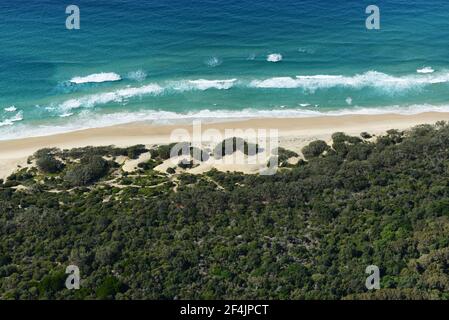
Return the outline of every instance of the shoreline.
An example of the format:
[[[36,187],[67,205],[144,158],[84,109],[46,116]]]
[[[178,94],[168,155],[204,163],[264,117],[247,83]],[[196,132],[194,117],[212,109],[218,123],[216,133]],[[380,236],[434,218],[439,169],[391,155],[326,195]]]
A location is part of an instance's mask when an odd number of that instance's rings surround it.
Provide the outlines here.
[[[279,129],[279,146],[298,152],[305,145],[314,140],[320,139],[328,141],[333,133],[341,131],[351,135],[358,135],[363,131],[376,135],[380,135],[391,129],[404,130],[420,124],[432,124],[442,120],[449,121],[449,112],[428,112],[419,114],[407,115],[393,114],[328,116],[297,118],[266,118],[208,123],[201,123],[202,132],[209,129],[216,129],[223,133],[227,129]],[[64,149],[89,146],[102,146],[113,145],[122,147],[140,144],[149,145],[170,143],[170,135],[174,129],[184,129],[192,134],[192,125],[180,124],[176,125],[157,125],[144,122],[136,122],[128,124],[89,129],[53,135],[12,140],[0,141],[0,179],[4,179],[16,170],[18,165],[25,166],[27,158],[39,149],[54,147]]]

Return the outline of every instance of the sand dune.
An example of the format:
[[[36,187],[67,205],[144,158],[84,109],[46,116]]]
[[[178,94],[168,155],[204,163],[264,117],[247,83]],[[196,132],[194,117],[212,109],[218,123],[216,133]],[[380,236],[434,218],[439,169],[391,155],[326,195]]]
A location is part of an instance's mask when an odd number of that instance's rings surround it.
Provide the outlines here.
[[[277,129],[279,133],[279,146],[298,152],[303,146],[316,139],[329,140],[332,133],[342,131],[352,135],[358,135],[364,131],[374,134],[379,135],[390,129],[406,129],[419,124],[432,123],[442,120],[449,121],[449,113],[437,113],[433,112],[414,115],[399,115],[395,114],[375,115],[357,115],[304,118],[293,118],[257,119],[229,122],[202,124],[202,130],[215,129],[220,131],[223,135],[226,129],[240,129],[244,130],[251,129]],[[25,166],[27,157],[40,149],[47,147],[56,147],[64,149],[68,149],[76,147],[109,145],[124,146],[139,144],[151,145],[156,144],[164,144],[172,142],[170,136],[175,129],[183,129],[192,134],[192,126],[186,125],[162,125],[158,126],[151,124],[140,122],[131,124],[102,128],[91,129],[50,136],[4,141],[0,141],[0,179],[7,177],[20,166]],[[246,172],[254,171],[253,168],[234,166],[223,166],[223,170],[234,170]]]

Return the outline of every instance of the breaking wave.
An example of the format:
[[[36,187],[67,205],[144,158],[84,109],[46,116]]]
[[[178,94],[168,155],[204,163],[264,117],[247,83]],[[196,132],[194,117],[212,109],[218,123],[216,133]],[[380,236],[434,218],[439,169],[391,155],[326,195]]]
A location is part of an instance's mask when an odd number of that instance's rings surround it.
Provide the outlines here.
[[[267,61],[270,62],[274,62],[274,63],[282,61],[283,57],[281,54],[277,53],[272,53],[274,54],[269,54],[267,57]]]
[[[417,73],[424,74],[434,73],[436,71],[431,67],[425,67],[421,69],[417,69]]]
[[[163,88],[158,85],[154,84],[150,84],[148,85],[136,88],[134,87],[130,87],[110,92],[95,94],[90,95],[78,98],[71,99],[64,102],[60,105],[61,109],[66,111],[82,107],[92,107],[99,104],[104,104],[112,102],[122,102],[127,99],[137,96],[152,94],[159,94],[163,92]]]
[[[110,82],[119,81],[121,80],[121,76],[115,73],[111,72],[109,73],[97,73],[82,77],[75,77],[70,80],[71,83],[76,84],[97,83]]]
[[[253,80],[249,85],[256,88],[301,88],[305,90],[314,91],[318,89],[327,89],[335,87],[345,87],[359,89],[369,87],[380,89],[386,92],[396,92],[424,86],[434,84],[446,83],[449,82],[449,72],[445,72],[432,74],[411,75],[401,76],[394,76],[375,71],[371,71],[353,76],[333,75],[319,75],[288,77],[276,77],[263,80]]]
[[[243,80],[234,79],[210,80],[204,79],[171,81],[167,81],[160,84],[154,83],[138,87],[128,87],[114,91],[94,94],[79,97],[68,100],[58,106],[65,111],[72,109],[84,107],[89,108],[94,106],[113,102],[120,103],[137,96],[156,95],[198,90],[203,91],[211,89],[220,90],[228,90],[235,87],[258,89],[301,89],[307,92],[314,92],[319,89],[323,90],[338,87],[353,89],[373,88],[387,94],[393,94],[408,90],[421,88],[431,85],[449,83],[449,72],[443,72],[423,74],[416,74],[401,76],[395,76],[375,71],[367,71],[369,72],[352,76],[334,75],[301,75],[294,77],[276,77],[260,80]]]
[[[170,85],[167,87],[178,91],[197,90],[204,91],[210,89],[227,90],[232,88],[237,80],[238,79],[215,80],[210,80],[200,79],[198,80],[191,80],[181,81]]]
[[[0,127],[7,126],[11,126],[16,122],[22,121],[23,119],[23,112],[21,111],[19,111],[15,116],[8,118],[5,120],[4,121],[0,121]]]
[[[13,112],[17,111],[17,110],[15,106],[12,106],[4,108],[4,111],[7,112]]]
[[[150,95],[159,95],[167,91],[181,91],[200,90],[202,91],[210,89],[227,90],[233,87],[237,79],[217,80],[210,80],[200,79],[198,80],[188,80],[169,82],[163,87],[157,84],[150,84],[140,87],[129,87],[109,92],[94,94],[68,100],[59,105],[61,109],[66,111],[82,107],[89,108],[99,105],[113,102],[118,103],[123,102],[134,97]]]

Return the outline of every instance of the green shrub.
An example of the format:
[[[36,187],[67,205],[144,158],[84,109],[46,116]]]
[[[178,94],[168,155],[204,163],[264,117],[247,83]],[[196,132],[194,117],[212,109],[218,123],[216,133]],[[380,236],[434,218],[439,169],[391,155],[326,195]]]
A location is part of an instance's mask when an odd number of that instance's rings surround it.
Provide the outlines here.
[[[190,169],[194,167],[194,165],[193,161],[189,161],[183,160],[178,163],[178,167],[182,168],[183,169]]]
[[[40,296],[49,298],[57,292],[61,290],[66,287],[65,286],[66,274],[62,271],[58,271],[45,276],[39,283],[38,286]]]
[[[278,161],[279,165],[282,167],[286,165],[287,165],[287,161],[291,158],[295,157],[299,157],[297,153],[290,150],[285,149],[285,148],[280,147],[277,149]]]
[[[232,137],[234,138],[229,138],[224,140],[215,147],[213,153],[215,158],[219,159],[226,155],[230,155],[236,152],[236,151],[240,151],[246,155],[253,156],[261,151],[257,144],[249,143],[245,140],[237,137]]]
[[[363,132],[359,135],[364,139],[371,139],[373,136],[367,132]]]
[[[54,158],[52,155],[46,154],[36,159],[36,165],[39,170],[40,171],[44,173],[48,173],[52,174],[61,172],[64,168],[65,167],[64,163]]]
[[[162,161],[156,161],[152,159],[148,160],[150,161],[140,163],[138,164],[138,168],[145,170],[152,170],[156,167],[162,163]]]
[[[330,149],[326,142],[321,140],[317,140],[312,142],[308,145],[303,148],[302,152],[304,156],[307,160],[318,157],[324,153],[326,151]]]
[[[175,174],[176,172],[176,170],[174,168],[170,167],[168,168],[167,168],[166,172],[169,174]]]
[[[346,157],[347,154],[349,150],[349,146],[361,143],[364,141],[360,138],[346,135],[346,134],[341,132],[337,132],[332,135],[332,138],[333,142],[332,147],[339,156]]]
[[[93,183],[97,181],[103,177],[108,173],[109,167],[109,163],[100,156],[95,156],[91,157],[83,158],[80,164],[78,164],[68,169],[64,179],[67,182],[72,186],[85,186]]]
[[[102,300],[106,300],[114,299],[115,295],[123,290],[124,286],[123,285],[117,278],[112,276],[107,276],[101,284],[96,291],[97,298]]]
[[[373,145],[366,143],[355,144],[351,149],[350,148],[345,158],[349,161],[358,160],[366,160],[371,153],[373,149]]]
[[[153,159],[160,158],[158,159],[165,160],[170,159],[171,155],[171,149],[177,144],[175,143],[171,143],[173,144],[165,145],[161,145],[154,149],[151,149],[150,152]]]
[[[126,149],[127,156],[131,159],[135,159],[139,158],[140,155],[148,151],[145,147],[144,145],[135,145],[137,146],[133,146]]]

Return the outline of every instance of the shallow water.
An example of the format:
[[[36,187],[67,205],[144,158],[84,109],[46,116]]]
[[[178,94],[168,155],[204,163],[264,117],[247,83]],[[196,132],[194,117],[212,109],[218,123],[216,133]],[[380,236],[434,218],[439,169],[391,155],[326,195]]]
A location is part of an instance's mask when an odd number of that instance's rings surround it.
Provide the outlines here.
[[[365,25],[365,9],[372,1],[351,0],[338,3],[328,0],[281,1],[219,0],[211,1],[151,0],[75,1],[81,12],[81,30],[65,29],[65,5],[59,1],[28,0],[21,2],[0,1],[0,139],[39,135],[141,120],[149,120],[162,123],[198,118],[205,119],[284,116],[310,116],[324,114],[401,112],[449,111],[448,94],[449,90],[449,2],[440,0],[428,1],[375,1],[381,11],[381,30],[366,30]]]

